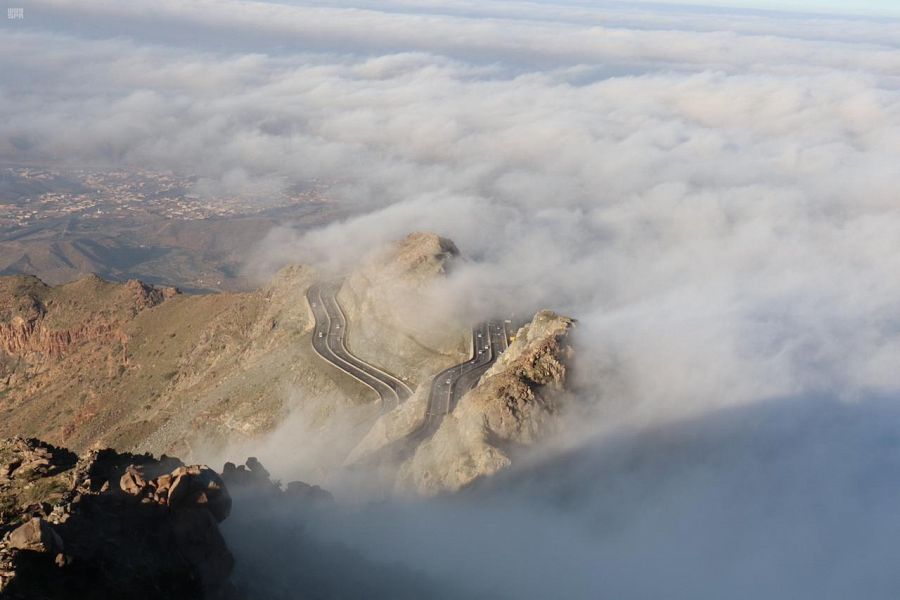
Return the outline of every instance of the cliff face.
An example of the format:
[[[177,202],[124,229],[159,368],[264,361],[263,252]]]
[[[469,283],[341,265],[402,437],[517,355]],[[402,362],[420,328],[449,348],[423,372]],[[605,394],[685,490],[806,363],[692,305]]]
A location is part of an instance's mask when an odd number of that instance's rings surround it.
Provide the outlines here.
[[[122,326],[143,310],[157,305],[178,293],[174,288],[158,289],[136,280],[131,280],[120,286],[104,282],[94,275],[57,288],[50,288],[36,278],[25,276],[0,277],[0,349],[11,355],[35,361],[60,358],[75,346],[86,341],[102,341],[127,343]]]

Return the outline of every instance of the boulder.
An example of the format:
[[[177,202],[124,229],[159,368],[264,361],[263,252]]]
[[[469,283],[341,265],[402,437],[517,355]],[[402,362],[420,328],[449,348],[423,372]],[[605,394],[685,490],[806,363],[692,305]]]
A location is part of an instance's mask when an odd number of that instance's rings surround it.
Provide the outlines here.
[[[9,544],[11,548],[45,553],[56,554],[63,552],[63,541],[48,522],[39,517],[34,517],[10,533]]]
[[[245,462],[247,468],[259,478],[262,479],[269,479],[271,474],[267,471],[256,457],[249,457]]]
[[[219,523],[230,515],[232,501],[223,481],[213,470],[203,465],[192,465],[177,468],[171,474],[171,485],[168,490],[167,503],[172,509],[194,507],[206,508]]]
[[[147,483],[139,469],[133,465],[129,465],[120,479],[120,488],[127,494],[135,496],[140,496],[148,487]]]

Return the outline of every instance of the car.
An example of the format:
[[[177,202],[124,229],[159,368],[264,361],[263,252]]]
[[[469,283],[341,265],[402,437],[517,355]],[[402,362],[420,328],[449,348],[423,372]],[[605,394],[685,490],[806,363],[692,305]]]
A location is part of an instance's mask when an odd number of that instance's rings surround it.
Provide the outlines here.
[[[324,333],[320,331],[318,334],[318,337],[321,338],[324,336]]]
[[[449,385],[450,383],[451,385],[451,379],[447,379],[446,378],[445,383]]]

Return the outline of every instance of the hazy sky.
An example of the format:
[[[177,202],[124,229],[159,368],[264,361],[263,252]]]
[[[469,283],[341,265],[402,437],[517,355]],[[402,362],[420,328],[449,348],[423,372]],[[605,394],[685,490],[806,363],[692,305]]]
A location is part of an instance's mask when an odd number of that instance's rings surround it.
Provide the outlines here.
[[[732,7],[752,9],[802,11],[805,12],[820,12],[852,14],[900,16],[900,6],[896,0],[697,0],[693,1],[675,0],[632,0],[638,3]]]

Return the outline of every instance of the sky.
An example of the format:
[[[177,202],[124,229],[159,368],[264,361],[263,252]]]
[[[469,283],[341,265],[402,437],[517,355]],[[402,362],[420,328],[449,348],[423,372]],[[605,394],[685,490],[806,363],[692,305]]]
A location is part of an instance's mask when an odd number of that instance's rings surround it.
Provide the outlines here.
[[[645,2],[651,4],[692,5],[716,7],[788,11],[815,13],[824,13],[853,14],[896,17],[900,15],[900,6],[893,0],[734,0],[697,0],[693,2],[687,2],[675,0],[635,0],[639,2]]]
[[[350,527],[340,535],[366,552],[386,554],[433,575],[473,581],[517,598],[547,598],[561,579],[545,575],[548,564],[570,584],[559,597],[684,598],[894,598],[899,585],[895,554],[900,513],[895,482],[900,471],[897,361],[900,351],[900,21],[872,17],[799,15],[628,4],[416,1],[295,3],[29,0],[24,20],[4,23],[0,43],[0,158],[185,169],[221,185],[266,190],[317,177],[331,182],[333,199],[358,206],[364,214],[306,232],[284,225],[260,244],[245,266],[262,279],[287,262],[346,267],[379,244],[425,229],[452,238],[470,260],[446,281],[446,292],[480,319],[497,310],[527,313],[544,306],[578,318],[576,364],[578,425],[475,500],[451,506],[388,507],[379,527]],[[423,519],[432,521],[441,535],[415,536]],[[436,551],[453,559],[421,562]],[[492,548],[489,562],[471,548]]]

